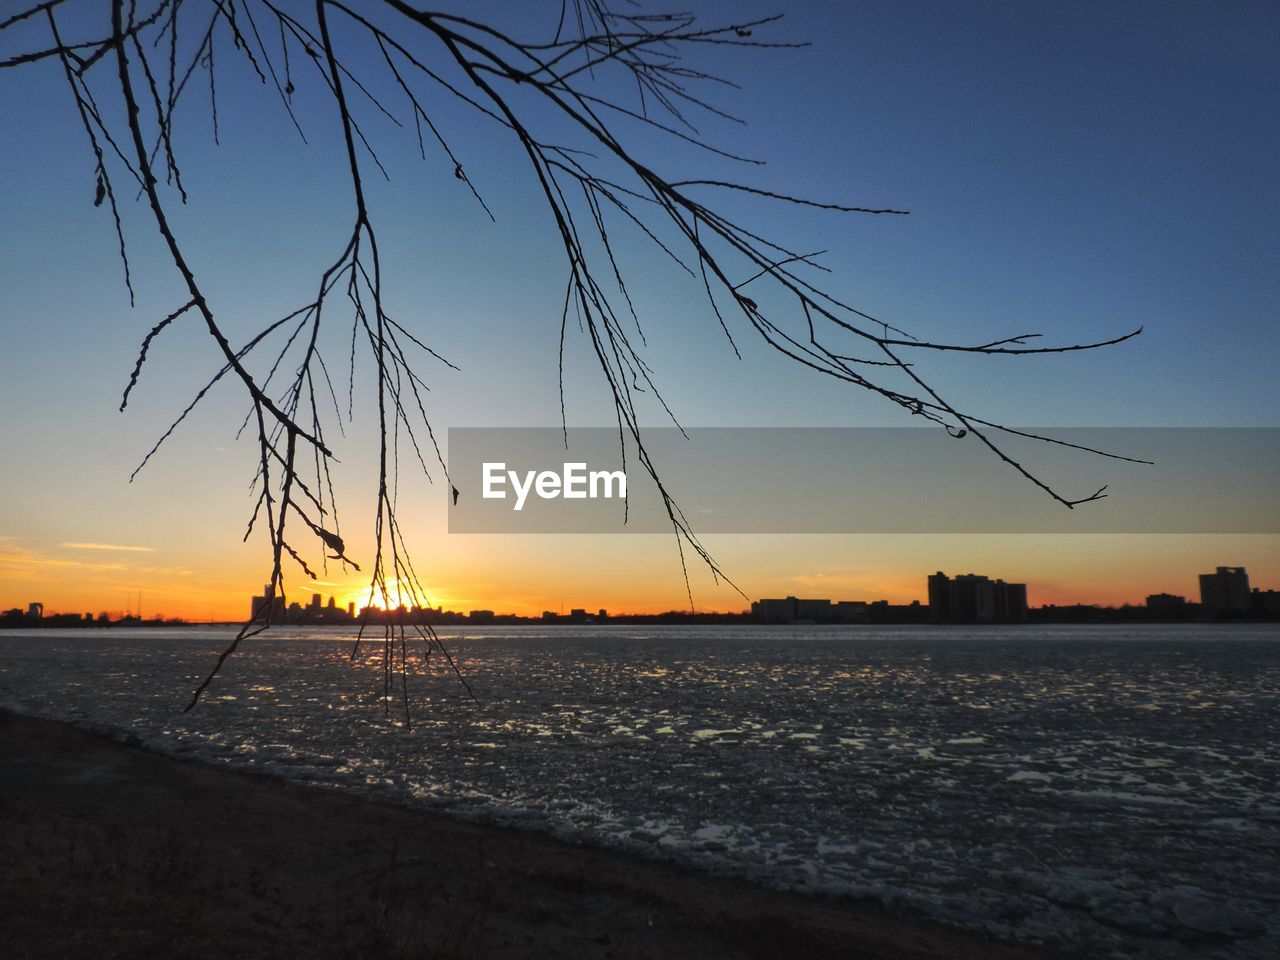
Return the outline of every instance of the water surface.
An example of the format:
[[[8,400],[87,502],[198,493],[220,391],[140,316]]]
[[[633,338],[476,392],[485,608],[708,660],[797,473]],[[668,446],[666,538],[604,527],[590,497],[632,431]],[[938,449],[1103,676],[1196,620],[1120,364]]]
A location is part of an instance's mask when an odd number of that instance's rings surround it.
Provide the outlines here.
[[[337,628],[287,631],[254,640],[232,659],[196,712],[179,712],[228,634],[224,629],[51,631],[0,635],[0,703],[38,714],[133,734],[152,747],[609,845],[800,889],[877,897],[1005,936],[1057,944],[1100,956],[1276,958],[1280,950],[1280,633],[1269,625],[1105,626],[1019,628],[513,627],[454,629],[444,633],[478,699],[473,701],[443,662],[418,663],[409,683],[410,728],[398,685],[386,711],[380,642],[352,664],[350,634]]]

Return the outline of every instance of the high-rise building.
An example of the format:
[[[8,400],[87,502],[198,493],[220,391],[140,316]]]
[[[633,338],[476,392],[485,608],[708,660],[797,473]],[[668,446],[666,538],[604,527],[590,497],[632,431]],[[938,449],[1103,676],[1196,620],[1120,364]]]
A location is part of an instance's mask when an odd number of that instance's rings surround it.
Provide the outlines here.
[[[1013,623],[1026,621],[1028,608],[1026,585],[1021,583],[1010,583],[997,579],[995,583],[995,612],[997,622],[1004,622]]]
[[[254,596],[251,600],[251,619],[258,618],[265,605],[270,604],[270,620],[275,623],[281,623],[284,619],[285,606],[283,597],[275,597],[273,589],[271,584],[265,584],[261,596]]]
[[[939,571],[928,577],[928,603],[931,622],[939,623],[948,622],[951,618],[951,598],[950,579],[943,572]]]
[[[1219,566],[1214,573],[1199,575],[1202,614],[1207,617],[1224,617],[1246,615],[1250,612],[1250,590],[1248,576],[1244,567],[1227,567]]]
[[[1025,621],[1027,616],[1026,584],[1010,583],[970,573],[951,578],[940,571],[928,577],[929,619],[935,623],[1004,623]]]

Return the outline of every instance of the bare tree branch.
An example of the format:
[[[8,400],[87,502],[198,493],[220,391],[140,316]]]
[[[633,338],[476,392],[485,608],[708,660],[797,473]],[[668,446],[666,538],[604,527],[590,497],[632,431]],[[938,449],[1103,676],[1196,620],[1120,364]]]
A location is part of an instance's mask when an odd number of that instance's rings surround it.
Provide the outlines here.
[[[390,177],[361,121],[371,113],[414,140],[423,161],[430,153],[424,127],[447,161],[445,183],[461,181],[491,221],[497,217],[469,174],[438,98],[496,126],[550,213],[566,276],[558,329],[561,418],[564,427],[565,344],[571,310],[611,395],[622,451],[654,481],[670,521],[691,605],[687,549],[719,580],[731,582],[699,540],[643,441],[644,404],[654,403],[679,427],[644,356],[645,332],[616,225],[625,223],[702,286],[713,316],[736,356],[742,336],[752,334],[793,363],[887,401],[962,438],[972,435],[1008,466],[1069,509],[1105,496],[1105,485],[1088,496],[1068,496],[1001,448],[999,438],[1017,436],[1121,460],[1147,462],[1021,430],[962,411],[933,386],[920,361],[932,351],[984,355],[1064,354],[1120,345],[1142,330],[1088,342],[1029,346],[1037,333],[1021,333],[973,344],[924,340],[839,299],[813,281],[821,253],[803,253],[706,199],[743,195],[792,207],[858,215],[904,215],[901,208],[798,197],[722,176],[672,176],[641,156],[651,144],[684,144],[715,158],[756,165],[699,132],[700,122],[742,122],[709,95],[735,86],[684,58],[705,46],[768,50],[805,45],[769,36],[779,16],[704,25],[693,13],[615,10],[602,0],[564,4],[552,40],[519,39],[496,23],[452,13],[421,10],[407,1],[155,0],[140,12],[135,1],[112,0],[109,34],[68,42],[59,27],[75,0],[47,0],[10,15],[0,26],[32,44],[0,63],[2,69],[56,59],[61,63],[94,160],[96,206],[109,201],[130,295],[133,291],[113,173],[134,178],[188,302],[149,329],[122,398],[123,411],[155,339],[171,326],[196,317],[219,351],[220,367],[144,458],[140,470],[215,384],[227,377],[242,389],[259,445],[247,532],[266,530],[272,558],[268,594],[193,694],[193,707],[238,645],[267,628],[285,595],[284,557],[316,576],[294,532],[313,538],[321,560],[357,569],[339,529],[325,425],[343,424],[337,394],[320,346],[337,308],[351,325],[347,417],[353,419],[357,354],[367,350],[375,378],[379,456],[367,613],[351,655],[359,653],[375,600],[382,606],[384,693],[389,705],[397,666],[406,706],[410,671],[437,653],[457,668],[430,625],[410,621],[405,607],[429,605],[397,516],[401,444],[431,481],[430,452],[454,491],[423,396],[431,389],[412,346],[454,369],[412,325],[394,320],[385,311],[383,260],[363,178],[369,163]],[[219,140],[218,72],[243,57],[250,80],[280,105],[305,143],[294,100],[305,92],[321,98],[340,137],[352,216],[309,299],[234,349],[168,213],[173,197],[185,204],[189,189],[179,164],[175,120],[192,76],[204,69],[209,87],[208,117]],[[263,376],[250,371],[250,362],[270,339],[274,360]],[[122,122],[99,109],[96,90],[125,105]],[[90,68],[113,54],[115,77]],[[305,81],[293,68],[299,56],[311,64]],[[410,652],[410,638],[425,644],[420,659]],[[28,36],[43,20],[50,38]]]

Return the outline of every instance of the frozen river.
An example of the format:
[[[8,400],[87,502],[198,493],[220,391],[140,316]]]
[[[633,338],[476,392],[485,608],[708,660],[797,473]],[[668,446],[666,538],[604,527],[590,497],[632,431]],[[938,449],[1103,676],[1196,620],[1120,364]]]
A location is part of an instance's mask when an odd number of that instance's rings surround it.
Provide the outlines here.
[[[1267,625],[1107,626],[1018,628],[514,627],[444,631],[478,702],[437,662],[409,679],[412,730],[398,698],[384,714],[380,642],[352,664],[349,632],[291,630],[253,641],[230,661],[205,702],[189,715],[179,712],[228,634],[217,629],[0,632],[0,705],[135,736],[156,749],[242,766],[691,863],[781,886],[876,897],[1006,936],[1064,946],[1097,956],[1275,959],[1280,955],[1280,629]]]

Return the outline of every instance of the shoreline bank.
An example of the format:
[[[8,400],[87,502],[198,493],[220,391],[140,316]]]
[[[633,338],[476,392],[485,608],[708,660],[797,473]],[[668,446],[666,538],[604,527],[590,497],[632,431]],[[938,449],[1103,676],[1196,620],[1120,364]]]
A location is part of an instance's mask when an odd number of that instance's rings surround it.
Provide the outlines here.
[[[145,957],[166,955],[237,956],[549,958],[835,957],[1029,960],[1067,956],[1045,948],[1009,943],[885,909],[879,902],[840,900],[770,890],[754,884],[504,826],[481,824],[135,748],[62,723],[0,711],[0,892],[6,907],[4,939],[13,958]]]

